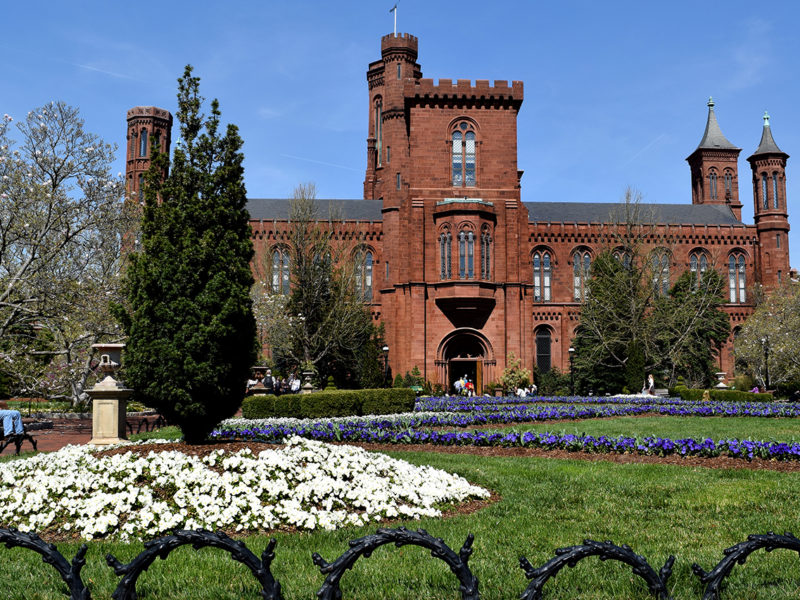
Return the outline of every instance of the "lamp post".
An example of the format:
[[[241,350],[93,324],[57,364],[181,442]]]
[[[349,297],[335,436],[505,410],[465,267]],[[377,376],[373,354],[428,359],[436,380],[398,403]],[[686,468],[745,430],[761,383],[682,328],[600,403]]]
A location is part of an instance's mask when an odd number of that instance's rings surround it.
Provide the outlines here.
[[[384,344],[381,349],[383,353],[384,369],[384,388],[387,384],[388,374],[388,358],[389,346],[386,344]]]
[[[764,375],[765,388],[765,392],[769,390],[770,384],[769,380],[768,359],[769,352],[768,339],[764,336],[761,341],[764,353],[764,369],[765,377]]]
[[[571,346],[568,348],[570,368],[571,382],[571,395],[575,395],[574,386],[574,369],[573,371],[574,360],[575,348]]]

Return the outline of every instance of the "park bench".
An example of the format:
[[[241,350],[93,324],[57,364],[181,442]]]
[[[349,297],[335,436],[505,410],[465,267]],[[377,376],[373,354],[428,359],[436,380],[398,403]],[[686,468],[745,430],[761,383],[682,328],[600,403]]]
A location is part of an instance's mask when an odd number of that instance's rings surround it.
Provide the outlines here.
[[[16,454],[19,455],[23,441],[28,440],[33,446],[34,450],[37,450],[37,442],[30,434],[23,430],[23,433],[6,435],[2,425],[0,422],[0,453],[8,446],[13,443],[16,448]]]

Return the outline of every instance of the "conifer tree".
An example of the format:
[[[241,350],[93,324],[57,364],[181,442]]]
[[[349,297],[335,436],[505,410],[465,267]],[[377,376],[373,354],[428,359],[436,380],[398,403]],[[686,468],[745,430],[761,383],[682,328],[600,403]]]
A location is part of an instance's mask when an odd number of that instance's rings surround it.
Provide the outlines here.
[[[210,117],[200,113],[203,99],[199,94],[199,80],[188,65],[178,87],[178,119],[180,123],[180,139],[174,150],[172,162],[152,144],[152,165],[147,175],[139,251],[132,254],[125,284],[128,305],[122,319],[128,333],[127,360],[127,379],[142,402],[160,411],[167,420],[180,426],[187,442],[201,442],[220,420],[234,415],[241,403],[248,372],[256,357],[256,331],[249,292],[254,281],[248,264],[253,255],[243,178],[242,141],[235,126],[229,124],[224,135],[220,132],[220,113],[217,100],[212,101]]]

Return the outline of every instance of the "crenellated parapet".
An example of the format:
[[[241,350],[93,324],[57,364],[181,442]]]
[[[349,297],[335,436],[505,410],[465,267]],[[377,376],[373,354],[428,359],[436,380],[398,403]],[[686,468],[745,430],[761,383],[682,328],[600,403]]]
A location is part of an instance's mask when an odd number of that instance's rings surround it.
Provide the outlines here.
[[[509,84],[508,80],[495,80],[492,85],[488,80],[476,80],[474,84],[468,79],[461,79],[454,81],[450,79],[439,79],[437,84],[433,79],[424,78],[405,82],[404,95],[407,99],[412,98],[421,103],[428,103],[437,104],[441,103],[474,104],[480,103],[499,104],[510,104],[518,108],[522,103],[524,95],[524,86],[522,81],[513,81]]]

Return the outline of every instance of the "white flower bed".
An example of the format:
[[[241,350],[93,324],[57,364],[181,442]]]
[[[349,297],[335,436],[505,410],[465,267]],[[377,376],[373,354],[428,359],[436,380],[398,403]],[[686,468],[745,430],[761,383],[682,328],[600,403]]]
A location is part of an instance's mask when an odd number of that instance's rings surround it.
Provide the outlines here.
[[[288,439],[285,448],[264,451],[256,455],[247,449],[234,453],[218,449],[202,459],[177,452],[150,452],[146,457],[129,452],[100,458],[88,446],[70,446],[51,454],[39,454],[29,459],[0,463],[0,525],[27,531],[76,531],[84,538],[115,537],[124,540],[154,538],[176,528],[265,530],[288,526],[303,529],[333,529],[346,525],[360,525],[388,518],[416,518],[441,515],[435,504],[489,496],[486,490],[471,485],[462,478],[428,466],[418,467],[401,460],[349,446],[337,446],[296,437]]]

